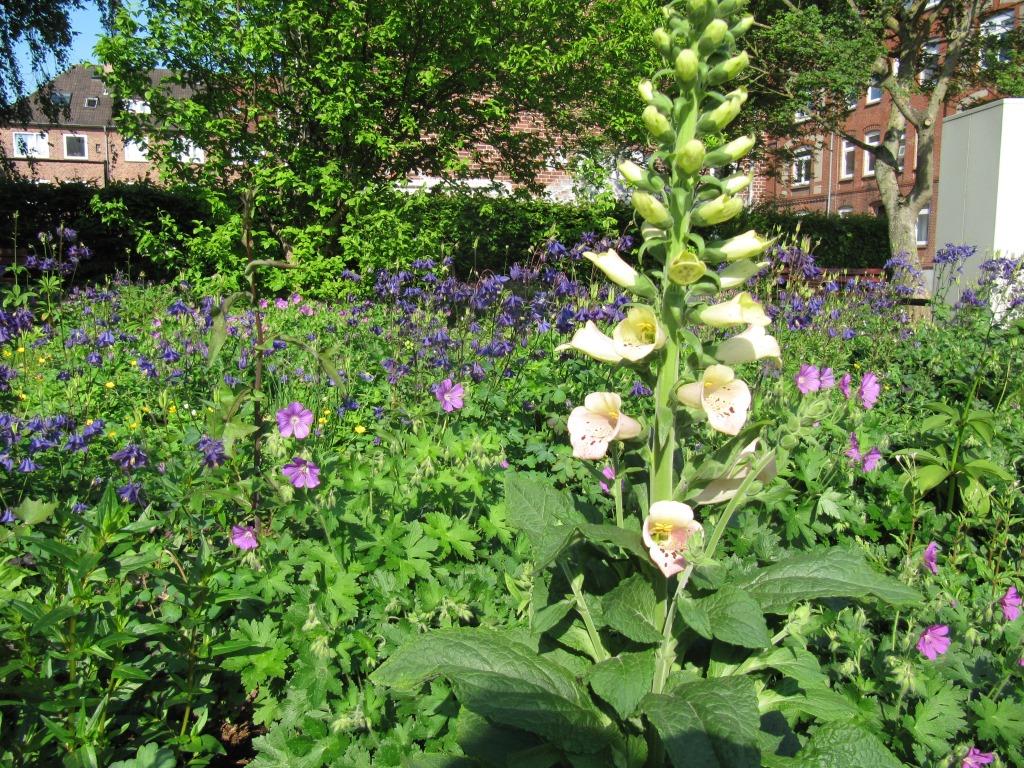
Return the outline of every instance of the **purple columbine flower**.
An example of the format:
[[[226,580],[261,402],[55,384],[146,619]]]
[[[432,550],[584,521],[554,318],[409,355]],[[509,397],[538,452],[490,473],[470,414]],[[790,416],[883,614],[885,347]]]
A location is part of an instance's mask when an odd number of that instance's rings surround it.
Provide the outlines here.
[[[829,368],[823,368],[820,372],[820,389],[824,390],[832,388],[836,385],[833,369]]]
[[[446,413],[450,413],[456,410],[461,409],[464,405],[464,388],[462,384],[454,384],[450,378],[441,382],[433,387],[433,392],[438,401]]]
[[[246,526],[232,525],[230,537],[232,544],[244,551],[248,551],[257,548],[259,544],[255,528],[251,526]]]
[[[122,502],[141,505],[141,495],[142,487],[140,483],[134,482],[130,482],[122,486],[118,487],[116,491]]]
[[[208,435],[203,435],[197,443],[196,449],[204,455],[200,463],[207,468],[214,468],[223,464],[226,460],[225,447],[223,441],[213,439]]]
[[[314,414],[298,402],[291,402],[283,409],[277,411],[276,416],[280,434],[284,437],[294,437],[301,440],[309,436],[314,419]]]
[[[1015,621],[1021,614],[1022,597],[1018,592],[1015,586],[1010,586],[1000,601],[1000,603],[1004,617],[1008,621]]]
[[[119,463],[122,470],[127,471],[132,471],[144,467],[148,462],[148,457],[139,445],[130,443],[121,450],[111,454],[109,458]]]
[[[0,513],[0,524],[11,524],[16,522],[16,518],[13,512],[10,508],[4,508]]]
[[[931,540],[924,551],[922,558],[925,566],[934,574],[938,574],[937,555],[938,551],[941,549],[937,542]]]
[[[804,395],[817,391],[821,388],[820,371],[816,366],[804,363],[795,376],[795,382],[798,389]]]
[[[930,660],[934,660],[940,655],[945,654],[949,647],[951,642],[948,636],[949,632],[949,627],[945,625],[937,625],[928,626],[921,634],[916,645],[920,653]]]
[[[283,467],[282,471],[295,488],[312,488],[316,487],[320,484],[319,475],[320,471],[318,466],[314,463],[298,457],[294,457],[291,462]]]
[[[869,410],[873,408],[878,399],[880,392],[880,385],[877,377],[874,373],[869,371],[864,374],[861,380],[858,392],[861,404],[864,408]]]
[[[995,753],[985,753],[972,746],[963,759],[961,764],[961,768],[980,768],[993,762],[995,757]]]

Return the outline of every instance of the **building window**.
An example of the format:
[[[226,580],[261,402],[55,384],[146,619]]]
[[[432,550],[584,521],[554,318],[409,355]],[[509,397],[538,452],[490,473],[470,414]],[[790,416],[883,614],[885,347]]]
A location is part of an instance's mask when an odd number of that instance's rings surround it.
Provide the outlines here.
[[[46,132],[13,132],[13,156],[19,158],[49,158],[49,152],[48,137]]]
[[[842,156],[841,179],[852,179],[855,174],[856,146],[850,141],[844,139],[842,145]]]
[[[847,110],[852,111],[856,109],[859,103],[859,94],[851,94],[847,99]]]
[[[99,103],[99,97],[86,97],[84,101],[84,108],[90,109],[94,109],[98,107]]]
[[[804,109],[798,109],[794,115],[794,122],[798,123],[802,123],[810,120],[811,115]]]
[[[920,62],[921,68],[919,74],[919,82],[922,86],[931,87],[935,85],[939,70],[940,62],[939,41],[930,41],[922,46],[920,58]]]
[[[917,219],[916,236],[917,244],[919,247],[928,245],[928,240],[930,220],[930,207],[925,207],[919,213]]]
[[[863,176],[873,176],[875,172],[876,157],[874,152],[865,150],[864,155],[864,167]],[[865,134],[864,142],[871,146],[878,146],[880,142],[880,133],[877,131],[870,131]]]
[[[791,168],[791,185],[795,187],[809,186],[811,180],[813,159],[811,150],[807,149],[802,149],[797,151],[794,157]]]
[[[1012,9],[993,14],[982,21],[980,27],[982,50],[980,63],[983,68],[988,68],[998,63],[1003,65],[1011,59],[1011,46],[1007,43],[1006,35],[1013,31],[1015,23],[1015,13]]]
[[[905,165],[905,157],[907,148],[906,131],[904,130],[899,132],[899,141],[897,151],[897,166],[899,171],[903,172]]]
[[[143,143],[129,140],[125,140],[124,145],[124,158],[126,162],[145,162],[148,160],[146,148]]]
[[[126,111],[137,114],[151,114],[151,107],[144,99],[133,99],[126,104]]]
[[[191,142],[186,141],[178,156],[179,161],[184,164],[201,164],[205,163],[206,157],[205,150],[197,146]]]
[[[853,207],[845,206],[838,209],[837,214],[840,218],[848,218],[853,212]]]
[[[52,104],[62,107],[70,105],[72,94],[67,92],[59,91],[53,91],[50,95],[50,100]]]
[[[64,135],[64,157],[70,159],[87,159],[88,155],[87,150],[87,141],[85,136],[75,135]]]
[[[867,90],[866,104],[875,104],[880,102],[882,98],[882,89],[876,78],[873,78],[872,81]]]

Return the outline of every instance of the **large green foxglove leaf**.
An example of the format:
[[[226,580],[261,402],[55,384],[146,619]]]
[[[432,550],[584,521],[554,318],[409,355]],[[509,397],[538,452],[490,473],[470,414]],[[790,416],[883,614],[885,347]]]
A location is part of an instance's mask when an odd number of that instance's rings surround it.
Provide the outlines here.
[[[452,681],[457,697],[465,707],[495,722],[541,735],[552,743],[572,752],[595,752],[607,745],[607,735],[600,714],[591,701],[587,692],[568,671],[506,634],[481,628],[457,628],[430,632],[403,646],[371,675],[376,684],[412,691],[431,678],[443,676]]]
[[[854,724],[837,722],[827,724],[817,729],[814,734],[796,758],[772,764],[792,768],[861,768],[904,768],[903,764],[888,750],[880,739],[869,731]]]
[[[505,504],[509,523],[524,533],[533,547],[537,567],[544,567],[554,559],[576,534],[576,525],[586,522],[576,509],[569,492],[554,488],[548,480],[519,473],[508,473],[505,482]]]
[[[875,572],[866,562],[860,553],[846,549],[833,549],[799,554],[758,570],[735,584],[759,602],[763,612],[786,615],[794,604],[809,600],[830,597],[862,598],[871,596],[894,605],[910,604],[920,600],[920,593],[892,578]]]
[[[760,753],[756,742],[760,719],[753,680],[743,677],[728,677],[681,684],[674,689],[671,695],[649,694],[641,704],[641,709],[654,725],[675,768],[760,768]]]
[[[602,662],[591,668],[589,682],[595,693],[612,706],[622,719],[626,719],[634,713],[641,700],[650,691],[655,671],[655,655],[653,649],[638,653],[623,653]]]
[[[651,584],[640,574],[634,574],[603,597],[604,619],[605,623],[631,640],[640,643],[657,643],[661,641],[661,631],[652,623],[657,599]]]
[[[762,612],[756,600],[741,589],[731,585],[727,585],[697,602],[708,618],[713,637],[723,642],[748,648],[764,648],[769,645],[771,637]]]

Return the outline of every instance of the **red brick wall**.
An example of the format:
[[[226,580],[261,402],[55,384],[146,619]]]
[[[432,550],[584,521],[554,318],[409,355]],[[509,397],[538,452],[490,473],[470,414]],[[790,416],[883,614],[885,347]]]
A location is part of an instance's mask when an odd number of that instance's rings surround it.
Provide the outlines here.
[[[155,168],[150,162],[133,162],[125,160],[124,143],[119,133],[112,130],[105,131],[101,128],[88,128],[74,129],[59,127],[21,129],[9,127],[2,129],[5,152],[19,174],[26,178],[53,183],[69,181],[82,181],[102,186],[106,182],[135,182],[149,177],[154,179],[158,176]],[[49,146],[49,158],[35,158],[31,164],[28,160],[15,158],[14,134],[26,131],[44,130],[47,134],[47,142]],[[65,157],[65,135],[84,136],[86,140],[87,157],[83,159]]]

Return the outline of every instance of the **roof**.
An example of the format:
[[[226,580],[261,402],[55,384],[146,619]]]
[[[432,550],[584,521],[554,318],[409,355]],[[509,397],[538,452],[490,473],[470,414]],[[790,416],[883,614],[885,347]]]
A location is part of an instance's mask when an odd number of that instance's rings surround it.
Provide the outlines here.
[[[107,92],[100,68],[84,64],[74,66],[56,77],[50,85],[55,99],[63,95],[68,99],[69,114],[65,114],[62,107],[55,124],[72,127],[111,125],[119,101]],[[188,98],[192,93],[191,89],[176,84],[164,82],[173,73],[167,69],[153,69],[149,74],[151,82],[155,85],[163,82],[169,94],[176,99]],[[33,124],[54,125],[54,121],[47,116],[38,101],[46,96],[43,88],[31,95],[31,115],[29,122]]]

